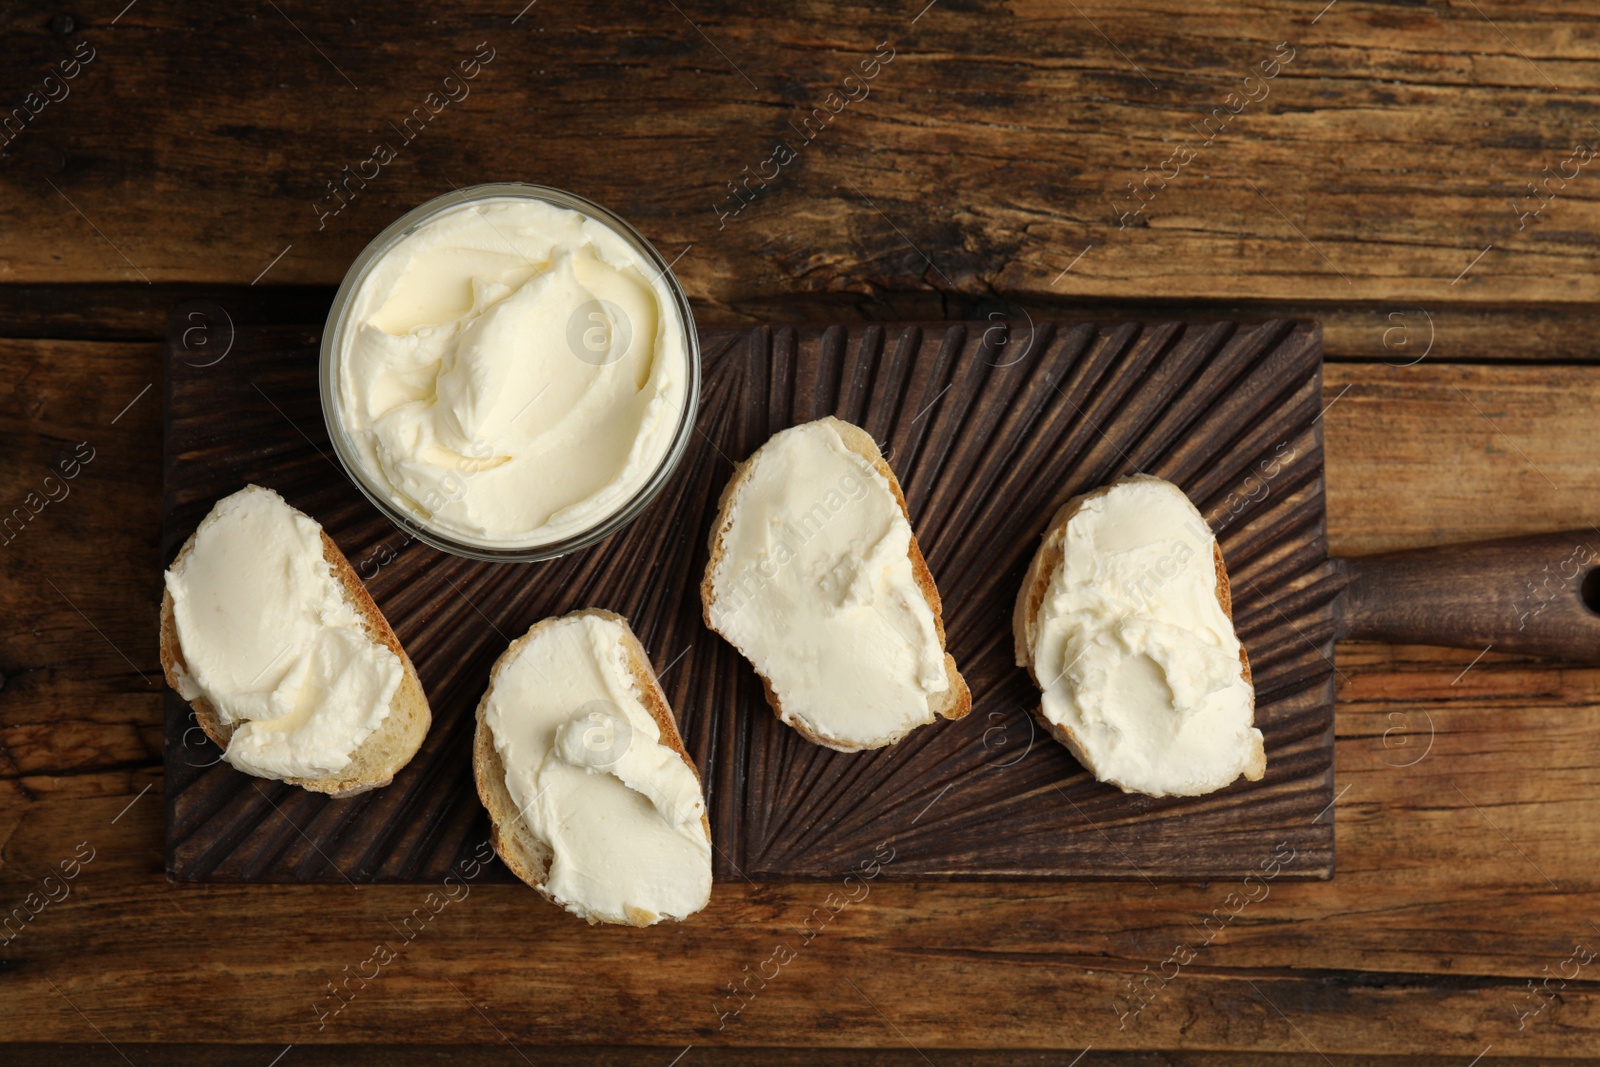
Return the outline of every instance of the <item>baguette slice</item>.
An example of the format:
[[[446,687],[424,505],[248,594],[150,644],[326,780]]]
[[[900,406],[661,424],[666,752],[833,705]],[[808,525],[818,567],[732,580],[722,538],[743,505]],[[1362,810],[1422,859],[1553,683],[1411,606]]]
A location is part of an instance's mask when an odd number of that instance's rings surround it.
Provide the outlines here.
[[[1142,475],[1135,475],[1073,498],[1060,508],[1050,522],[1025,575],[1013,612],[1013,631],[1017,664],[1026,668],[1035,684],[1043,690],[1047,687],[1036,672],[1033,652],[1038,634],[1039,615],[1052,581],[1065,560],[1064,544],[1069,523],[1087,503],[1123,484],[1159,480]],[[1052,722],[1046,715],[1042,702],[1034,708],[1035,715],[1048,732],[1072,752],[1075,758],[1093,773],[1094,762],[1082,739],[1069,724]],[[1228,621],[1232,621],[1231,588],[1220,546],[1212,538],[1212,551],[1216,583],[1214,591],[1217,602]],[[1257,730],[1243,762],[1242,776],[1250,781],[1259,781],[1265,773],[1266,759],[1263,739]],[[1253,690],[1253,678],[1246,650],[1240,643],[1240,679]],[[1118,785],[1126,792],[1140,792]],[[1196,793],[1180,793],[1175,795],[1201,795]]]
[[[331,566],[347,601],[361,618],[365,635],[397,655],[403,668],[401,683],[390,703],[390,711],[376,730],[357,747],[345,768],[335,774],[316,778],[283,778],[288,783],[338,798],[348,797],[388,785],[417,752],[431,725],[431,709],[414,667],[393,630],[337,545],[322,531],[323,557]],[[160,616],[160,654],[165,680],[176,691],[180,689],[179,680],[187,670],[178,636],[172,595],[164,590]],[[238,724],[226,724],[203,694],[190,702],[199,726],[209,738],[225,751]],[[197,536],[192,534],[173,563],[187,559]]]
[[[514,874],[548,900],[585,918],[591,925],[607,923],[645,928],[660,920],[661,916],[635,909],[622,916],[606,916],[573,908],[573,902],[558,899],[545,885],[554,855],[551,844],[537,836],[522,817],[506,783],[506,767],[496,747],[493,731],[485,717],[497,683],[525,646],[537,639],[545,629],[570,618],[592,617],[622,624],[624,651],[629,671],[639,690],[641,702],[660,730],[660,742],[674,751],[704,790],[699,772],[684,744],[673,713],[643,647],[624,616],[602,609],[590,608],[535,623],[526,634],[512,642],[492,667],[489,685],[477,708],[473,756],[473,767],[478,793],[491,819],[491,841],[497,854]],[[702,812],[701,825],[708,843],[712,840],[708,817]]]
[[[732,525],[735,499],[761,454],[761,448],[736,467],[720,498],[718,512],[710,533],[710,556],[700,588],[706,626],[726,638],[713,622],[713,608],[719,599],[713,578],[727,551],[725,539]],[[830,416],[813,423],[831,427],[849,450],[867,461],[887,481],[896,503],[909,525],[911,518],[899,481],[870,434],[855,425]],[[862,743],[851,743],[820,735],[801,718],[785,711],[782,694],[776,691],[770,679],[757,668],[768,703],[778,717],[811,742],[842,752],[856,752],[894,744],[908,734],[910,729]],[[971,712],[971,693],[952,656],[945,652],[944,667],[948,688],[930,700],[930,709],[936,716],[951,720],[959,719]],[[918,544],[913,527],[908,553],[914,581],[931,611],[940,650],[946,648],[941,599]],[[740,652],[750,658],[747,649]]]

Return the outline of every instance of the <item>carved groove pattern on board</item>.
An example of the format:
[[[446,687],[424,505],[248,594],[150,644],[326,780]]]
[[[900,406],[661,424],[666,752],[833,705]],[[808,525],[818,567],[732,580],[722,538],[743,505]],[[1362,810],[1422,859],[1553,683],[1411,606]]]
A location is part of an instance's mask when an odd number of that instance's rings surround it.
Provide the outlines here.
[[[1319,329],[1310,323],[1138,325],[952,324],[703,330],[703,401],[693,442],[671,483],[635,524],[601,544],[548,564],[486,564],[449,556],[409,539],[365,501],[336,464],[321,418],[315,327],[241,327],[225,360],[197,368],[168,344],[164,556],[168,562],[216,499],[251,481],[268,486],[320,521],[356,567],[415,662],[433,707],[434,725],[420,753],[388,788],[338,801],[232,771],[174,693],[166,694],[167,867],[175,879],[205,881],[436,881],[488,835],[469,765],[474,712],[494,658],[537,619],[592,605],[626,614],[652,657],[708,790],[719,881],[834,880],[890,841],[896,852],[882,876],[901,879],[1242,878],[1286,842],[1297,851],[1279,877],[1329,877],[1333,862],[1332,775],[1334,573],[1326,559]],[[731,468],[777,430],[829,413],[859,423],[878,440],[902,482],[913,522],[944,601],[949,647],[974,692],[974,710],[964,721],[934,723],[887,750],[845,756],[808,743],[775,719],[747,662],[702,624],[698,595],[710,522]],[[1152,800],[1098,784],[1032,720],[1038,691],[1013,660],[1010,612],[1024,569],[1049,518],[1067,498],[1136,469],[1182,485],[1218,532],[1232,580],[1236,622],[1252,661],[1269,762],[1266,777],[1204,798]],[[510,878],[499,864],[484,877]]]

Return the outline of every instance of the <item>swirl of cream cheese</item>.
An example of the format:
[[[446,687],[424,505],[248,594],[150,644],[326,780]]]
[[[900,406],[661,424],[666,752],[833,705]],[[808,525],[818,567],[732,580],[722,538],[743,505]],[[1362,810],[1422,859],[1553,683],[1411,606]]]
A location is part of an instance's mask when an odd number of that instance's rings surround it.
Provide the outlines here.
[[[575,211],[528,197],[499,197],[465,203],[429,218],[381,254],[357,287],[348,310],[338,362],[337,415],[368,477],[397,507],[454,540],[496,549],[533,548],[583,533],[613,514],[644,488],[669,453],[689,395],[690,357],[685,325],[663,275],[615,229]]]

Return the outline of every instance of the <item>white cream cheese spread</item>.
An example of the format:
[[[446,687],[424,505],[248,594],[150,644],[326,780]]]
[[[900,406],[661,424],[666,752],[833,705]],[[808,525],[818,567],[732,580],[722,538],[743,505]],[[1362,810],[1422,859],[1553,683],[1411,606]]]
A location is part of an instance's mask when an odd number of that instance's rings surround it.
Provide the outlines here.
[[[542,888],[575,915],[606,921],[647,925],[662,918],[683,919],[706,905],[711,889],[711,843],[703,821],[705,807],[698,778],[679,753],[664,742],[629,664],[630,632],[622,621],[578,613],[538,625],[496,673],[483,716],[505,769],[506,789],[531,833],[550,847],[553,856]]]
[[[1069,746],[1097,779],[1146,795],[1197,795],[1220,789],[1242,775],[1257,780],[1264,769],[1263,737],[1253,725],[1254,689],[1242,676],[1241,645],[1218,600],[1214,537],[1199,512],[1179,488],[1155,477],[1133,476],[1087,495],[1066,525],[1061,562],[1052,576],[1036,620],[1032,650],[1035,675],[1043,689],[1042,714],[1077,742]]]
[[[369,636],[326,557],[320,525],[268,489],[251,485],[219,501],[197,528],[191,549],[164,574],[184,664],[177,674],[179,694],[188,701],[202,696],[212,705],[223,723],[235,727],[223,757],[241,771],[268,778],[317,778],[347,767],[355,750],[385,719],[404,672],[398,655]]]
[[[368,476],[398,508],[455,540],[498,549],[538,547],[581,533],[614,514],[645,487],[670,452],[688,397],[690,374],[686,328],[663,274],[612,227],[572,210],[529,198],[499,197],[465,203],[429,218],[383,253],[361,280],[347,311],[338,359],[337,417]]]
[[[754,664],[779,699],[783,721],[803,728],[822,743],[852,749],[892,744],[916,727],[935,721],[934,698],[949,690],[945,659],[930,606],[918,585],[908,553],[913,533],[887,479],[865,458],[849,448],[827,419],[780,431],[753,455],[728,507],[729,522],[721,537],[722,556],[713,567],[708,622]]]

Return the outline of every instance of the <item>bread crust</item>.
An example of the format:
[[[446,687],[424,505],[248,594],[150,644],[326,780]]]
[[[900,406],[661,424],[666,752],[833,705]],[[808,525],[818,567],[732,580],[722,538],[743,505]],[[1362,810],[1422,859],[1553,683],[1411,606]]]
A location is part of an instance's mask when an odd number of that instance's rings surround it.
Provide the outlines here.
[[[914,579],[931,611],[949,685],[944,704],[932,710],[949,721],[965,717],[972,709],[971,693],[952,656],[947,651],[941,599],[922,553],[913,527],[908,552]],[[712,525],[709,542],[709,558],[700,587],[705,626],[727,639],[712,622],[712,609],[717,599],[713,582],[714,573],[726,553],[724,541],[732,521],[732,505],[739,487],[744,483],[761,451],[760,447],[743,462],[738,464],[720,496],[717,515]],[[912,521],[899,481],[869,433],[856,426],[831,416],[813,421],[833,427],[847,448],[868,461],[887,482],[900,509],[909,525]],[[847,745],[819,736],[797,719],[786,723],[811,742],[840,752],[857,752],[898,743],[910,730],[875,744]],[[751,663],[761,681],[767,702],[781,721],[786,721],[780,699],[768,678]]]
[[[1036,687],[1044,689],[1035,669],[1032,651],[1037,632],[1038,615],[1053,577],[1064,561],[1064,541],[1068,523],[1086,503],[1103,495],[1118,485],[1143,480],[1159,481],[1144,475],[1132,475],[1072,498],[1052,518],[1028,567],[1013,612],[1013,633],[1017,664],[1026,668]],[[1053,722],[1044,714],[1042,700],[1033,710],[1037,719],[1047,731],[1087,767],[1089,763],[1081,740],[1070,726]],[[1215,594],[1225,616],[1232,622],[1231,586],[1220,547],[1214,540]],[[1264,743],[1258,741],[1242,775],[1251,782],[1263,778],[1266,762]],[[1241,677],[1251,688],[1252,718],[1254,707],[1253,677],[1247,653],[1241,641],[1240,649]]]
[[[431,726],[431,710],[416,670],[392,628],[339,548],[319,525],[324,559],[331,565],[344,596],[360,617],[366,635],[395,654],[402,664],[402,678],[382,724],[357,748],[345,770],[318,778],[283,778],[287,783],[337,798],[349,797],[390,784],[394,775],[413,758]],[[164,589],[160,613],[160,658],[166,682],[179,692],[179,678],[188,672],[176,628],[174,604],[171,594]],[[202,695],[189,702],[199,726],[211,740],[225,751],[238,725],[224,723],[215,707]],[[391,747],[397,750],[397,757],[372,768],[364,766],[360,754]],[[185,560],[192,551],[198,531],[186,541],[173,563]]]
[[[505,784],[505,766],[495,746],[493,732],[485,718],[489,702],[500,676],[535,634],[547,627],[573,618],[590,617],[622,623],[624,650],[628,667],[641,692],[641,702],[660,730],[661,741],[683,760],[704,793],[704,785],[697,768],[685,746],[672,711],[647,655],[625,616],[601,608],[587,608],[536,622],[523,636],[513,641],[492,666],[489,684],[477,707],[472,766],[479,796],[491,818],[491,843],[504,863],[520,879],[553,903],[566,908],[544,885],[554,851],[529,830]],[[638,911],[621,920],[583,915],[592,926],[603,922],[640,927],[652,925],[658,918]],[[701,824],[708,842],[711,838],[708,815],[703,810]]]

